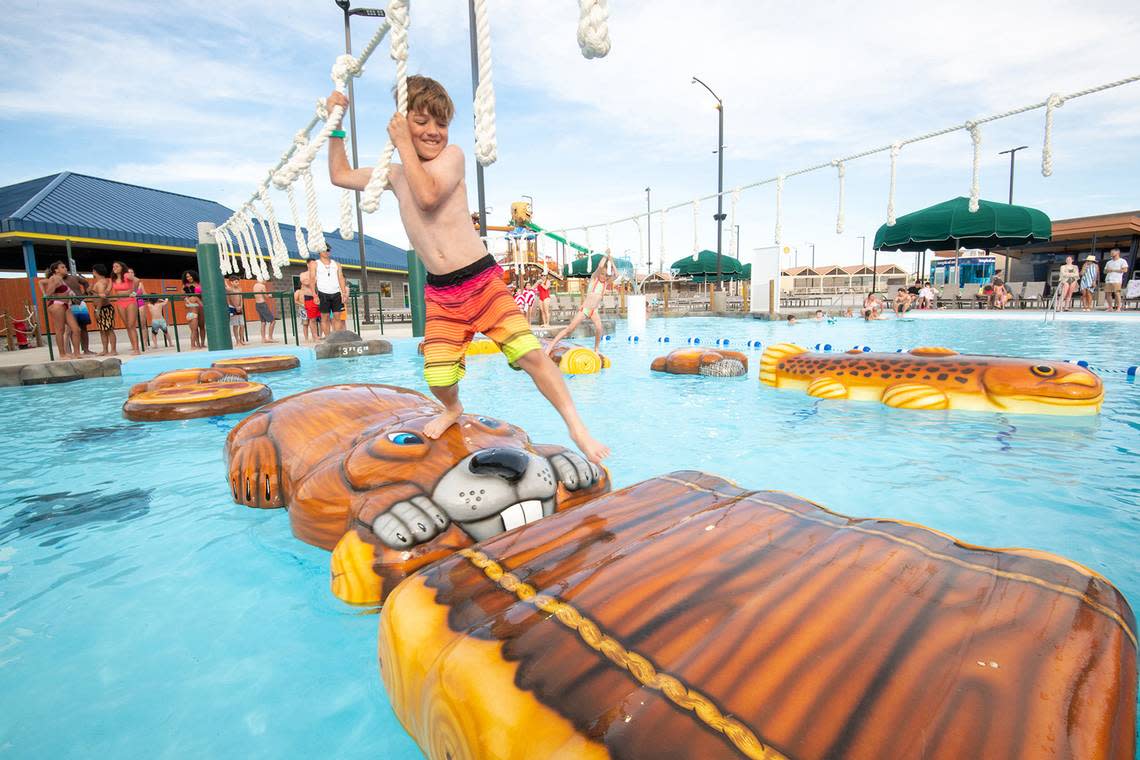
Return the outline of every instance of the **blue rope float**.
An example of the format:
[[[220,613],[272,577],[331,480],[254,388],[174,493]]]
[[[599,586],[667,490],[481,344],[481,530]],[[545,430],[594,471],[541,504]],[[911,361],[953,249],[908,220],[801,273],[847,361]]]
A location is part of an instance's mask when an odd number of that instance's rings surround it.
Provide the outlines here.
[[[698,345],[702,342],[699,337],[692,337],[692,336],[687,339],[687,344]]]
[[[1135,378],[1140,371],[1140,367],[1134,365],[1123,368],[1111,368],[1092,365],[1086,360],[1077,360],[1065,359],[1065,363],[1075,364],[1084,368],[1092,370],[1098,373],[1117,374],[1122,374],[1129,378]]]

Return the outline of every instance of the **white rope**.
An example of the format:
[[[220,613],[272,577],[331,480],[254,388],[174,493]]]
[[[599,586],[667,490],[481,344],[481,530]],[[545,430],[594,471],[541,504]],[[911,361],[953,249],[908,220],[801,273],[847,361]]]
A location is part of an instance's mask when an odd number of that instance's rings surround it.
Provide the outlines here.
[[[491,56],[491,42],[486,0],[475,0],[474,6],[478,68],[478,80],[474,101],[475,127],[475,155],[479,164],[485,167],[494,163],[497,158],[497,148],[495,118],[495,95],[492,77]]]
[[[605,227],[605,249],[607,254],[611,253],[611,225],[607,224]]]
[[[352,240],[355,233],[355,217],[353,203],[353,191],[342,187],[340,201],[340,221],[338,230],[340,237],[344,240]],[[349,149],[349,141],[346,135],[344,140],[346,155]]]
[[[659,260],[663,269],[664,259],[666,255],[665,232],[665,224],[666,212],[663,208],[659,213],[659,251],[660,249]]]
[[[979,210],[980,184],[979,180],[980,166],[981,135],[979,125],[973,121],[967,121],[965,127],[969,132],[973,145],[972,179],[969,202],[969,211],[973,213]]]
[[[896,220],[894,203],[896,183],[896,166],[898,157],[901,150],[901,143],[895,140],[890,147],[890,179],[887,210],[887,226],[894,226]]]
[[[577,38],[582,54],[588,59],[604,57],[610,51],[610,41],[608,31],[608,13],[607,0],[579,0],[580,15]]]
[[[298,209],[292,183],[286,186],[285,190],[289,204],[293,220],[294,231],[298,257],[303,259],[308,258],[308,245],[305,238],[304,228],[302,222]]]
[[[736,188],[732,191],[731,200],[730,213],[731,255],[736,258],[739,258],[737,232],[735,219],[738,205],[741,196],[741,192],[740,188]]]
[[[277,219],[276,214],[268,193],[268,189],[263,186],[259,194],[260,199],[265,209],[265,215],[268,222],[272,240],[272,245],[270,259],[274,279],[280,279],[282,267],[288,266],[289,260],[288,252],[281,233],[280,225]]]
[[[1053,168],[1053,157],[1051,143],[1054,110],[1064,105],[1065,99],[1057,93],[1053,93],[1048,98],[1046,102],[1045,127],[1044,140],[1042,154],[1042,175],[1046,177],[1052,176]]]
[[[244,207],[238,211],[237,223],[235,233],[237,237],[241,267],[247,279],[251,278],[251,268],[249,256],[252,244],[247,235],[247,222],[245,216],[245,210]]]
[[[636,217],[632,220],[636,226],[639,246],[639,257],[638,261],[639,263],[645,260],[645,253],[646,249],[642,226],[640,217]],[[636,272],[633,276],[636,277]]]
[[[238,271],[238,254],[236,249],[238,244],[231,230],[227,227],[223,229],[223,238],[225,242],[228,258],[228,272],[234,272]]]
[[[307,212],[307,220],[308,250],[313,253],[320,253],[328,248],[321,226],[318,203],[312,173],[307,167],[301,176],[306,198]]]
[[[781,174],[776,179],[776,216],[774,242],[779,247],[782,243],[782,197],[785,175]]]
[[[252,203],[247,206],[246,215],[247,232],[252,243],[249,259],[249,266],[246,279],[260,279],[264,262],[264,255],[255,224],[255,219],[260,225],[261,221],[257,217]]]
[[[699,237],[698,232],[699,216],[700,200],[692,200],[693,220],[693,247],[692,260],[696,262],[699,258]]]
[[[266,258],[258,257],[256,261],[256,274],[260,280],[268,280],[270,273],[266,263],[267,258],[274,268],[277,273],[275,277],[280,275],[279,267],[275,260],[277,255],[276,248],[276,240],[272,231],[273,227],[268,222],[262,214],[261,209],[255,204],[251,203],[251,208],[261,230],[267,250]]]
[[[408,106],[407,79],[408,36],[407,29],[410,22],[407,0],[390,0],[386,13],[391,27],[390,56],[396,63],[397,109],[399,114],[406,115]],[[389,187],[389,174],[391,162],[395,148],[389,139],[362,193],[361,208],[365,213],[373,213],[378,209],[380,197],[385,189]]]
[[[219,249],[219,257],[220,267],[223,275],[229,274],[231,270],[226,251],[223,231],[221,227],[215,227],[213,234],[216,243]]]
[[[836,234],[842,234],[844,230],[844,193],[845,163],[840,160],[833,160],[832,163],[837,169],[838,179],[838,206],[836,226]]]

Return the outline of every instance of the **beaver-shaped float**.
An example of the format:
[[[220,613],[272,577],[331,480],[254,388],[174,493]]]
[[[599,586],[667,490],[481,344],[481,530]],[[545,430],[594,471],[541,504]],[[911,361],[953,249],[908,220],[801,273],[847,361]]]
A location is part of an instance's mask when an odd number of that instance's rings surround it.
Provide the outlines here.
[[[122,407],[123,416],[134,421],[157,421],[178,420],[247,412],[272,401],[272,390],[263,384],[246,381],[229,381],[184,385],[175,385],[132,393]]]
[[[665,356],[655,358],[650,366],[652,371],[686,375],[697,375],[719,377],[737,377],[746,375],[748,370],[748,359],[744,354],[734,351],[718,349],[683,348],[674,350]]]
[[[234,368],[243,370],[248,373],[260,373],[281,371],[296,368],[301,364],[297,356],[289,354],[283,355],[253,356],[238,357],[214,361],[211,366],[215,368],[230,369]]]
[[[395,584],[418,568],[495,534],[533,521],[610,490],[606,473],[562,446],[532,444],[524,431],[503,421],[468,413],[435,440],[424,435],[424,425],[442,411],[440,404],[417,392],[393,386],[360,384],[318,388],[282,399],[249,416],[230,432],[225,447],[233,499],[254,508],[287,507],[294,535],[306,542],[332,551],[332,593],[353,604],[380,603]]]
[[[429,567],[395,588],[380,616],[380,669],[395,713],[429,758],[850,758],[1134,758],[1137,679],[1135,618],[1124,598],[1104,577],[1075,563],[1039,551],[975,547],[920,526],[888,520],[847,518],[785,493],[745,490],[713,475],[687,471],[651,479],[466,549]]]
[[[1091,415],[1099,413],[1103,399],[1103,384],[1097,375],[1085,368],[1063,362],[980,355],[964,355],[942,347],[921,347],[906,353],[873,353],[854,349],[843,354],[813,353],[789,342],[766,347],[761,358],[760,382],[778,388],[802,389],[817,398],[879,401],[890,407],[908,409],[944,409],[1034,414]]]
[[[129,392],[129,396],[134,396],[142,392],[151,391],[172,387],[223,382],[242,382],[248,380],[248,375],[244,370],[233,368],[188,368],[168,371],[158,374],[149,381],[133,385]]]

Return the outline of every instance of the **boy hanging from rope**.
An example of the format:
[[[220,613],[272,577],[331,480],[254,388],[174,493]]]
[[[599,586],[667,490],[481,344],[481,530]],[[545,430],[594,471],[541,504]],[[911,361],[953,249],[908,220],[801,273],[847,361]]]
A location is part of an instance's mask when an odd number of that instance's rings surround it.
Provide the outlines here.
[[[579,416],[560,371],[541,351],[540,345],[503,282],[501,269],[483,246],[471,222],[464,173],[464,155],[458,146],[448,144],[448,129],[455,107],[443,86],[428,77],[407,77],[408,108],[406,116],[397,112],[388,123],[388,134],[403,163],[392,163],[389,178],[408,237],[427,270],[424,351],[424,376],[431,390],[446,409],[423,429],[428,438],[437,438],[463,414],[457,385],[465,373],[465,350],[477,331],[494,340],[510,363],[527,372],[541,392],[561,415],[575,444],[592,463],[599,464],[610,451],[592,437]],[[332,185],[363,191],[373,170],[368,166],[353,170],[344,150],[343,132],[335,132],[329,142],[329,168]],[[335,106],[350,107],[346,96],[334,90],[325,103],[331,112]]]

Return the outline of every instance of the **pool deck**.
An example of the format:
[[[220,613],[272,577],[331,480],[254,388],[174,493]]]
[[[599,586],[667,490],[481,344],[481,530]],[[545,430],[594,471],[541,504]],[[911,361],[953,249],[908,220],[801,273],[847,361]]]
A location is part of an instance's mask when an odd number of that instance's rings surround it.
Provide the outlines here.
[[[905,313],[905,318],[966,320],[975,319],[1025,321],[1036,321],[1044,323],[1046,319],[1046,312],[1041,310],[945,310],[913,310]],[[1097,311],[1087,312],[1079,311],[1048,313],[1048,322],[1129,322],[1140,325],[1140,311],[1133,310],[1122,312]]]

